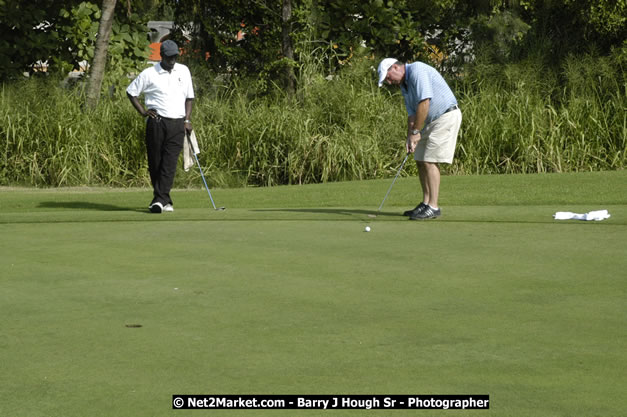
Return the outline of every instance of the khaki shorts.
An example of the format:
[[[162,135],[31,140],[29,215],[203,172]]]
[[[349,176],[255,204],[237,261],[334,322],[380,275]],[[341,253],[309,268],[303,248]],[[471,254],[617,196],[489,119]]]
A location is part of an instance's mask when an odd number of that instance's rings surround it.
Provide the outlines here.
[[[422,131],[421,138],[416,147],[414,154],[414,159],[421,162],[444,163],[452,163],[458,135],[462,119],[461,110],[457,109],[444,114],[432,122]]]

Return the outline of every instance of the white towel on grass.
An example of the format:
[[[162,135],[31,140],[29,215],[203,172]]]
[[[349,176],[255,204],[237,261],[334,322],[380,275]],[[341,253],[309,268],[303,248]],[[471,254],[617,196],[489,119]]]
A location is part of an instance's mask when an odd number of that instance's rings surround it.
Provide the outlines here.
[[[183,150],[184,168],[186,172],[194,165],[195,161],[194,154],[198,155],[200,152],[194,129],[189,136],[186,133],[185,137]],[[190,148],[189,143],[191,141],[192,146]]]
[[[595,211],[591,211],[587,213],[583,214],[576,213],[570,212],[556,212],[553,216],[555,220],[568,220],[572,219],[577,220],[582,220],[589,221],[593,220],[598,221],[606,219],[610,217],[610,215],[607,210],[599,210]]]

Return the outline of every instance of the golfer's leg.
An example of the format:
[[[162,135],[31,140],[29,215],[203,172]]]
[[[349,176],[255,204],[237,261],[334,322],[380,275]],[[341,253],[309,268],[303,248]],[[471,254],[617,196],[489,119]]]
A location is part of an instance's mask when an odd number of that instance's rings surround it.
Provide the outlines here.
[[[416,161],[420,181],[423,194],[423,202],[427,204],[429,203],[430,194],[429,185],[427,181],[427,173],[425,163],[420,161]]]
[[[162,148],[162,154],[160,176],[160,192],[163,199],[163,204],[172,204],[170,192],[174,182],[179,155],[183,148],[184,134],[184,127],[182,121],[167,121],[167,137]]]
[[[424,162],[423,163],[425,174],[425,181],[427,185],[429,192],[428,200],[424,200],[433,208],[439,208],[438,204],[440,181],[440,169],[438,163]]]
[[[149,118],[146,127],[146,135],[145,139],[147,152],[148,167],[153,188],[153,199],[151,204],[159,201],[159,174],[161,167],[161,159],[163,136],[163,131],[161,123],[158,119]]]

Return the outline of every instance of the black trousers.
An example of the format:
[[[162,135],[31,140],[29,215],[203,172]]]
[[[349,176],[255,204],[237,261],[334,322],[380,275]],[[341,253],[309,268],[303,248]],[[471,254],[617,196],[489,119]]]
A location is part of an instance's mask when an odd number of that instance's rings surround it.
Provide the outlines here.
[[[173,204],[169,194],[173,184],[179,155],[183,148],[184,134],[184,119],[168,119],[157,117],[155,118],[148,118],[146,129],[146,141],[148,164],[151,181],[153,188],[153,199],[151,204],[158,202],[164,205]]]

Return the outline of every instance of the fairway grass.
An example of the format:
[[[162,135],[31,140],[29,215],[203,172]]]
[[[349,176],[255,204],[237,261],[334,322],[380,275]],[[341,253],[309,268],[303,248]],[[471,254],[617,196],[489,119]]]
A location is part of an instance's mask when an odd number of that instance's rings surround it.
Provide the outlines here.
[[[627,172],[494,176],[442,177],[441,219],[412,223],[398,213],[419,203],[417,178],[399,178],[380,214],[376,211],[392,179],[285,187],[211,190],[217,205],[228,207],[226,211],[213,211],[205,190],[174,190],[175,213],[148,214],[149,190],[69,189],[0,189],[0,259],[2,267],[0,299],[0,416],[24,417],[147,416],[587,416],[619,417],[625,415],[626,364]],[[172,394],[490,394],[490,410],[172,410]],[[584,212],[607,208],[612,217],[602,222],[554,221],[551,215],[557,211]]]

